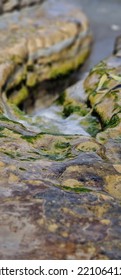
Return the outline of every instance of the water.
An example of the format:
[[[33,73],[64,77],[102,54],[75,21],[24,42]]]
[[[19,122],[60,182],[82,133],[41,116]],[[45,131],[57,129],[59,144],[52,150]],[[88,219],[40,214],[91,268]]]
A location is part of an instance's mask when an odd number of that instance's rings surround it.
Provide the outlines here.
[[[54,134],[75,135],[84,135],[86,136],[90,134],[85,130],[81,124],[81,123],[88,116],[84,116],[82,115],[80,110],[79,114],[75,113],[75,112],[66,117],[65,117],[63,112],[64,106],[55,101],[51,104],[53,105],[48,106],[45,108],[39,109],[39,108],[34,110],[31,116],[31,119],[32,125],[36,126],[40,131],[41,132],[45,132]],[[84,104],[85,99],[85,95],[83,87],[83,80],[79,82],[76,85],[72,86],[66,90],[66,95],[68,99],[72,99],[76,102],[78,102]],[[87,108],[87,114],[89,113]]]

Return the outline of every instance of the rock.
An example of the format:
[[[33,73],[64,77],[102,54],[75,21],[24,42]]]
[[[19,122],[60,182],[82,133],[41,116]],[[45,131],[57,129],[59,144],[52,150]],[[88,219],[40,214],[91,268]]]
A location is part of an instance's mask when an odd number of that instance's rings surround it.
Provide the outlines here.
[[[5,68],[4,72],[7,73],[3,78],[3,72],[0,72],[2,86],[9,98],[11,102],[17,105],[21,104],[27,97],[22,92],[18,91],[18,100],[17,97],[17,90],[22,88],[23,82],[28,92],[45,80],[49,79],[53,79],[60,75],[64,75],[75,69],[84,62],[88,54],[89,54],[92,37],[89,30],[88,21],[85,15],[81,11],[73,9],[73,6],[69,5],[65,5],[63,10],[63,4],[56,4],[52,1],[46,1],[41,5],[32,7],[11,13],[3,14],[0,19],[0,52],[1,56],[0,61],[0,68]],[[7,63],[13,66],[9,74],[7,66]],[[14,5],[12,1],[6,3],[7,6],[9,4]],[[25,1],[19,3],[25,3],[28,5],[26,1]],[[19,7],[15,5],[16,9]],[[30,4],[34,3],[29,1]],[[2,51],[4,46],[4,52]]]
[[[46,0],[4,0],[6,1],[2,0],[0,8],[1,13],[10,12],[16,9],[20,9],[24,7],[27,7],[33,5],[40,4],[44,1]]]
[[[119,147],[114,140],[110,139],[103,145],[87,133],[85,136],[68,134],[66,130],[62,133],[49,129],[44,116],[46,128],[42,128],[41,121],[38,132],[38,122],[33,123],[32,117],[23,113],[16,105],[21,106],[26,99],[37,95],[36,86],[48,79],[52,79],[65,74],[81,65],[89,53],[91,40],[87,19],[83,13],[56,2],[47,1],[41,6],[35,6],[24,9],[20,9],[29,4],[39,3],[42,1],[16,1],[3,1],[1,5],[1,12],[10,11],[3,14],[0,19],[0,82],[1,93],[0,106],[0,194],[1,199],[0,208],[0,259],[121,259],[121,239],[120,230],[121,218],[119,214],[121,210],[120,202],[121,196],[120,188],[121,174]],[[63,111],[62,117],[67,119],[74,115],[82,122],[86,122],[85,127],[93,122],[92,131],[96,122],[91,113],[83,94],[80,105],[79,91],[77,99],[73,96],[74,88],[65,92],[56,100]],[[102,107],[97,107],[97,111],[100,115],[104,108],[104,116],[101,120],[101,124],[106,122],[107,116],[109,121],[112,116],[116,100],[108,93],[110,109],[107,113],[105,99]],[[96,77],[92,72],[85,82],[87,90],[100,78],[100,73],[96,73]],[[98,85],[98,91],[108,77],[103,76]],[[90,95],[90,102],[96,102],[95,97]],[[100,124],[95,130],[95,136],[101,128]],[[51,128],[56,120],[50,118]]]
[[[121,126],[121,112],[120,114],[121,106],[121,100],[120,96],[121,92],[121,54],[120,50],[121,48],[120,41],[120,37],[119,37],[116,44],[117,46],[117,52],[116,49],[116,45],[115,48],[115,53],[106,59],[105,59],[99,63],[99,64],[94,67],[85,80],[84,85],[85,88],[88,95],[88,101],[89,101],[94,113],[96,113],[101,122],[103,132],[96,136],[99,141],[102,141],[109,138],[120,138]]]

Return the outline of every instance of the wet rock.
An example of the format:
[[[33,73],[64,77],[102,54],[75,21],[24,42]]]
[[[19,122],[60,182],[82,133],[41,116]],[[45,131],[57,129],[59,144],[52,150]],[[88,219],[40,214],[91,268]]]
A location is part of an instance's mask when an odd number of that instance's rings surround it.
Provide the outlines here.
[[[43,134],[36,136],[26,137],[14,132],[3,129],[1,133],[0,147],[0,164],[1,180],[0,184],[1,200],[1,218],[0,237],[1,259],[11,258],[32,259],[36,258],[43,259],[109,259],[110,257],[117,258],[120,246],[120,237],[116,235],[116,231],[119,229],[118,225],[120,218],[118,220],[118,214],[120,210],[120,205],[115,201],[121,197],[115,196],[115,192],[111,191],[111,186],[115,188],[115,182],[119,181],[121,177],[111,163],[105,161],[104,156],[105,151],[100,153],[101,145],[92,139],[91,143],[86,152],[85,147],[91,137],[73,136],[58,136]],[[113,250],[118,253],[114,256]],[[117,219],[117,225],[115,222],[115,216]],[[111,238],[115,233],[115,238]],[[102,245],[106,243],[106,248]],[[113,181],[113,185],[109,184]],[[84,148],[81,144],[84,143]]]
[[[120,97],[121,89],[121,56],[119,42],[119,37],[117,40],[117,52],[115,47],[115,53],[111,56],[104,60],[94,67],[85,80],[84,85],[85,88],[88,95],[88,100],[93,110],[93,113],[97,114],[102,126],[103,133],[101,132],[98,136],[97,134],[97,138],[100,142],[109,138],[120,138],[121,126],[121,116],[120,112],[121,108],[121,101]]]
[[[73,6],[65,5],[63,10],[63,4],[55,3],[50,1],[46,1],[41,5],[32,7],[11,13],[3,14],[0,18],[0,51],[1,55],[0,64],[0,77],[1,75],[0,83],[1,87],[5,89],[5,91],[11,102],[17,105],[21,104],[29,95],[30,89],[32,93],[33,88],[41,82],[48,79],[55,78],[60,75],[65,75],[70,71],[75,69],[82,64],[89,53],[92,39],[89,30],[88,21],[85,15],[79,10],[74,11]],[[6,2],[11,3],[13,6],[13,2]],[[2,51],[4,46],[4,52]]]
[[[120,188],[121,173],[120,166],[119,146],[109,139],[103,145],[89,135],[70,135],[50,130],[45,132],[42,127],[38,129],[36,121],[33,126],[31,117],[24,114],[16,107],[31,95],[31,90],[38,84],[47,79],[54,78],[75,68],[83,62],[89,53],[91,39],[88,27],[88,21],[81,11],[74,10],[58,3],[45,2],[42,6],[20,9],[20,8],[29,4],[39,3],[42,1],[16,1],[2,1],[1,12],[15,10],[12,14],[8,13],[2,15],[0,19],[0,86],[1,90],[0,103],[0,198],[0,259],[116,259],[120,258],[121,245],[120,230],[120,201],[121,197]],[[67,92],[58,101],[62,107],[63,118],[76,114],[82,118],[88,115],[86,122],[91,113],[85,102],[84,98],[78,106],[80,99],[73,101],[74,95]],[[96,107],[97,113],[104,116],[100,119],[103,124],[111,118],[117,100],[108,93],[110,109],[106,114],[105,99],[102,107]],[[96,73],[96,77],[91,73],[85,84],[95,87],[96,79],[100,78],[100,73]],[[97,86],[99,91],[108,77],[103,75]],[[96,102],[94,96],[89,101]],[[35,98],[38,93],[34,90]],[[101,130],[100,123],[99,126],[97,130]],[[114,75],[111,79],[115,80]],[[104,107],[104,115],[102,113]]]

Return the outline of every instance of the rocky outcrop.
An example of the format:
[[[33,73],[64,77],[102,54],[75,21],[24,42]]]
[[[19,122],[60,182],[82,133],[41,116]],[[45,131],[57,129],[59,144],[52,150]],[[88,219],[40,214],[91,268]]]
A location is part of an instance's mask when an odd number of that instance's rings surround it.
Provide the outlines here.
[[[59,77],[60,82],[63,76],[83,63],[90,50],[91,37],[88,26],[88,21],[82,12],[64,4],[47,1],[40,6],[30,7],[21,10],[20,8],[29,4],[33,5],[42,1],[20,1],[1,1],[1,12],[16,10],[12,13],[4,13],[0,18],[0,134],[0,237],[0,259],[121,259],[120,215],[121,209],[120,203],[121,197],[120,185],[121,179],[120,148],[120,139],[108,138],[108,141],[102,143],[94,139],[98,132],[102,130],[101,126],[107,121],[109,114],[113,118],[113,112],[119,108],[119,100],[116,91],[114,95],[109,92],[106,98],[102,99],[102,91],[101,96],[102,107],[96,106],[99,93],[106,81],[112,92],[112,80],[119,80],[118,72],[110,74],[104,73],[105,67],[99,66],[91,72],[84,83],[92,109],[90,109],[84,98],[80,99],[81,91],[78,87],[79,95],[75,98],[76,85],[71,92],[65,91],[52,105],[49,113],[58,108],[63,112],[56,111],[57,120],[50,117],[49,126],[45,116],[34,120],[28,115],[24,114],[20,109],[21,104],[32,95],[35,99],[39,98],[36,86],[46,81]],[[64,133],[54,128],[59,115],[64,119],[79,121],[87,131],[84,136],[74,133],[69,135],[64,122],[61,123]],[[100,114],[101,122],[94,118],[92,111]],[[106,111],[105,99],[110,103],[110,110]],[[102,73],[97,73],[97,68],[101,69]],[[97,92],[92,91],[96,84]],[[104,116],[101,115],[101,107],[104,111]],[[96,98],[93,104],[95,93]],[[117,70],[117,65],[113,66]],[[118,85],[114,83],[115,88]]]
[[[97,114],[98,117],[101,123],[102,128],[103,132],[97,136],[98,140],[103,141],[110,138],[116,139],[120,139],[121,131],[121,97],[120,99],[121,91],[121,46],[120,41],[121,43],[121,37],[118,37],[115,46],[115,52],[113,55],[102,61],[92,69],[85,81],[84,84],[85,89],[88,95],[88,100],[93,110],[93,113]]]
[[[89,32],[88,22],[84,14],[80,11],[74,11],[72,7],[65,6],[64,11],[62,5],[54,3],[50,1],[45,2],[43,5],[26,9],[21,11],[17,11],[13,14],[4,14],[0,19],[0,83],[1,93],[4,91],[7,95],[12,103],[19,105],[29,96],[29,92],[37,85],[44,80],[49,79],[56,78],[57,76],[66,74],[70,71],[76,69],[81,64],[82,64],[89,53],[91,40],[91,36]]]

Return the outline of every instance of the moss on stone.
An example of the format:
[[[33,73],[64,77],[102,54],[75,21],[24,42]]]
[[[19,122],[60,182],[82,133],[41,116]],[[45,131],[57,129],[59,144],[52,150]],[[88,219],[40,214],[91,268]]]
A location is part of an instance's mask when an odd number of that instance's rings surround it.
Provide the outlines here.
[[[101,125],[99,121],[96,117],[87,117],[87,119],[86,119],[88,123],[87,125],[86,123],[86,131],[93,137],[95,137],[97,134],[101,129]],[[83,121],[80,123],[83,124]]]
[[[29,72],[27,75],[27,79],[26,84],[28,87],[32,87],[36,86],[37,82],[37,75],[34,71],[34,74],[33,72]]]
[[[119,125],[120,121],[120,119],[118,115],[113,115],[111,119],[108,121],[106,122],[105,120],[104,125],[105,129],[109,128],[113,128]]]
[[[82,65],[89,53],[89,50],[85,50],[84,52],[80,54],[75,57],[73,57],[73,59],[62,61],[63,62],[57,65],[59,66],[53,66],[51,70],[50,71],[49,78],[56,78],[61,76],[59,75],[66,75],[70,73],[72,71],[76,69],[81,65]]]
[[[11,57],[11,61],[14,63],[16,64],[14,65],[18,65],[21,64],[19,65],[23,64],[23,57],[22,57],[18,55],[14,55]]]
[[[9,100],[10,102],[16,104],[14,105],[18,105],[21,104],[26,98],[27,100],[28,95],[29,97],[29,92],[26,86],[22,86],[22,87],[19,91],[14,93],[14,95],[10,96]]]
[[[74,188],[66,186],[63,186],[63,189],[67,191],[78,193],[84,193],[91,192],[91,190],[83,186],[81,187],[74,187]]]
[[[63,105],[66,99],[66,91],[62,92],[56,101],[56,104],[61,105]]]
[[[87,109],[86,105],[85,105],[80,102],[78,102],[70,98],[70,99],[65,100],[64,104],[63,105],[63,113],[64,117],[68,117],[69,116],[73,113],[80,114],[78,115],[84,116],[88,113],[88,109]]]
[[[39,134],[35,136],[23,136],[22,134],[21,138],[26,140],[28,142],[33,144],[37,139],[39,136]]]
[[[69,147],[70,147],[70,143],[69,142],[65,142],[57,141],[59,142],[55,143],[55,148],[58,149],[65,149]]]

